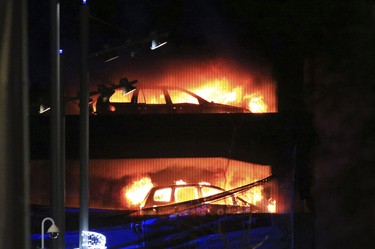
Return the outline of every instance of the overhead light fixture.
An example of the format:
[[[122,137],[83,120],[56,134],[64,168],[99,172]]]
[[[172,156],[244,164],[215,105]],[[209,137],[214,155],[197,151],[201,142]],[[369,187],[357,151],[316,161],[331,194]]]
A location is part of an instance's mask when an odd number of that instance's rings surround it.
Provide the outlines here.
[[[155,49],[159,48],[164,45],[167,44],[167,41],[163,42],[160,43],[157,39],[153,39],[151,42],[151,46],[150,48],[151,50],[155,50]]]
[[[39,114],[41,114],[50,110],[52,108],[47,106],[46,106],[42,104],[39,106]]]
[[[119,56],[119,55],[114,52],[109,52],[103,55],[104,63],[106,63],[114,60],[120,57]]]
[[[112,57],[104,61],[104,63],[106,63],[113,60],[117,59],[119,56],[118,55],[113,57]]]
[[[47,231],[47,234],[49,234],[50,238],[55,239],[57,239],[58,236],[60,231],[59,230],[59,229],[55,224],[54,220],[52,218],[48,217],[47,217],[43,219],[41,225],[41,249],[44,249],[44,234],[45,236],[44,229],[44,224],[47,220],[51,222],[52,224]]]

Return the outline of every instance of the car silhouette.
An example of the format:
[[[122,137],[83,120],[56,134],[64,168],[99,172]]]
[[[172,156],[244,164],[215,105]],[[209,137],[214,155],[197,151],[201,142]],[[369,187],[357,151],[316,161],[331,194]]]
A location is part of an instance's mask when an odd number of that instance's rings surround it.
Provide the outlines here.
[[[193,243],[202,243],[202,238],[208,238],[211,236],[227,234],[227,235],[251,231],[268,228],[272,225],[272,219],[271,215],[264,212],[258,207],[249,203],[238,197],[231,191],[226,191],[219,187],[206,184],[185,184],[183,185],[175,185],[155,187],[151,189],[144,200],[141,204],[139,213],[133,216],[134,221],[131,225],[131,229],[139,237],[140,247],[155,248],[159,247],[168,248],[184,248],[179,246],[184,245],[189,241],[197,241]]]
[[[146,86],[138,85],[135,90],[123,96],[121,89],[116,90],[107,88],[106,91],[101,91],[97,99],[92,107],[93,113],[98,114],[174,114],[197,113],[251,113],[248,109],[234,106],[221,104],[207,101],[194,93],[182,88],[167,86]]]
[[[232,194],[219,187],[203,183],[201,184],[181,184],[155,187],[151,189],[144,200],[140,205],[140,215],[210,215],[208,214],[217,215],[261,212],[260,208],[248,202],[243,199]]]

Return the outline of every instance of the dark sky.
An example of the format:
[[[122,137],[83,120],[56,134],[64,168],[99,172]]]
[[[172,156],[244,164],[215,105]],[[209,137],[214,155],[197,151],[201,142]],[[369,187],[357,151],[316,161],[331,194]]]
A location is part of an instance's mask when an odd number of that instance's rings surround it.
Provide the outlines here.
[[[226,1],[211,0],[207,1],[172,1],[168,0],[116,1],[104,1],[93,0],[89,2],[90,10],[90,51],[94,52],[103,49],[107,46],[111,47],[123,44],[127,41],[134,42],[143,40],[153,34],[168,34],[169,52],[178,55],[185,53],[190,54],[192,49],[195,54],[209,53],[215,55],[222,53],[244,53],[244,48],[262,51],[262,34],[257,31],[258,21],[239,12],[238,7]],[[32,0],[29,4],[29,43],[31,83],[45,86],[49,80],[48,73],[49,53],[50,7],[48,2]],[[64,50],[64,60],[68,60],[68,65],[77,59],[66,59],[66,57],[76,58],[79,49],[80,11],[79,1],[68,0],[61,2],[61,46]],[[137,48],[141,51],[148,50],[149,44],[139,44]],[[241,3],[241,5],[251,10],[251,1]]]
[[[290,76],[288,71],[303,67],[299,64],[305,57],[318,53],[327,52],[339,55],[348,48],[353,47],[358,39],[366,39],[360,27],[368,25],[370,11],[364,12],[360,4],[348,3],[326,3],[326,1],[277,1],[239,0],[235,1],[215,0],[193,0],[189,1],[173,0],[141,0],[113,1],[89,0],[90,12],[90,42],[89,47],[91,53],[102,49],[131,43],[136,45],[117,51],[128,57],[132,52],[140,60],[150,60],[168,56],[174,58],[184,57],[231,56],[239,59],[272,62],[278,82],[282,84],[280,90],[284,97],[290,91],[295,97],[300,90],[301,72]],[[30,99],[35,102],[42,96],[48,99],[50,83],[50,53],[49,48],[50,32],[50,7],[48,1],[30,0],[29,5],[29,70],[31,89]],[[70,84],[79,77],[80,32],[80,1],[74,0],[61,1],[61,46],[64,50],[62,57],[62,84]],[[153,58],[150,57],[149,41],[144,41],[153,34],[168,34],[168,48],[153,53]],[[283,85],[282,81],[288,81],[288,85]]]

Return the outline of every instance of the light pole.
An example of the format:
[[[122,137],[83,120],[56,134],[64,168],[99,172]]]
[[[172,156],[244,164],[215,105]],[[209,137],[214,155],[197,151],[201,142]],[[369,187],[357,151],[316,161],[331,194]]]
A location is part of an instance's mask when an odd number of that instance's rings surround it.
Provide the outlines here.
[[[60,227],[63,232],[65,229],[65,129],[64,131],[65,120],[62,105],[63,107],[62,88],[60,70],[60,0],[50,0],[51,22],[51,68],[51,115],[50,119],[51,143],[51,160],[52,168],[51,173],[52,177],[51,196],[51,215],[61,227]],[[55,249],[64,248],[65,244],[64,232],[58,240],[54,241],[51,247]]]
[[[89,231],[89,105],[88,107],[89,99],[89,72],[88,68],[89,56],[89,18],[90,16],[88,0],[81,0],[80,19],[80,38],[81,50],[80,91],[79,97],[80,101],[80,199],[79,222],[79,249],[86,249],[87,247],[84,241],[87,241],[87,235],[84,231]],[[125,79],[118,84],[128,92],[136,88],[130,84],[136,82],[129,82]],[[122,46],[114,49],[101,51],[94,53],[95,57],[101,53],[107,53],[122,48]],[[156,43],[150,48],[155,49],[167,43],[165,41],[163,44]],[[130,45],[126,44],[125,47]],[[156,40],[156,37],[152,38]]]
[[[59,229],[55,224],[54,220],[52,218],[48,217],[47,217],[43,219],[41,225],[41,249],[44,249],[44,234],[45,236],[44,229],[44,223],[48,220],[49,222],[50,220],[52,224],[47,231],[47,235],[48,233],[52,239],[56,239],[58,237],[59,233]]]
[[[89,215],[88,213],[89,205],[88,201],[89,197],[89,109],[88,105],[89,101],[88,80],[88,48],[89,26],[89,7],[86,0],[82,0],[81,7],[81,28],[80,32],[81,50],[81,71],[80,96],[80,203],[79,220],[80,218],[79,227],[79,248],[82,249],[88,248],[84,245],[84,241],[87,241],[87,236],[82,231],[88,231],[89,223]]]

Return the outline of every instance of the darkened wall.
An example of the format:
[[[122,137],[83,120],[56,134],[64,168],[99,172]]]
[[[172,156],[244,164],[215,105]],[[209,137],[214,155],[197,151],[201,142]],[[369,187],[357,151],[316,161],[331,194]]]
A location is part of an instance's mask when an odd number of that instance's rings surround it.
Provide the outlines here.
[[[325,16],[315,33],[316,41],[305,61],[304,99],[308,110],[313,114],[313,125],[317,135],[314,151],[311,155],[314,178],[313,192],[316,214],[315,222],[316,234],[316,248],[371,248],[375,247],[374,232],[374,181],[375,123],[374,96],[375,92],[374,59],[375,54],[374,39],[374,5],[365,1],[351,2],[334,5],[329,4],[320,6],[321,16]]]

